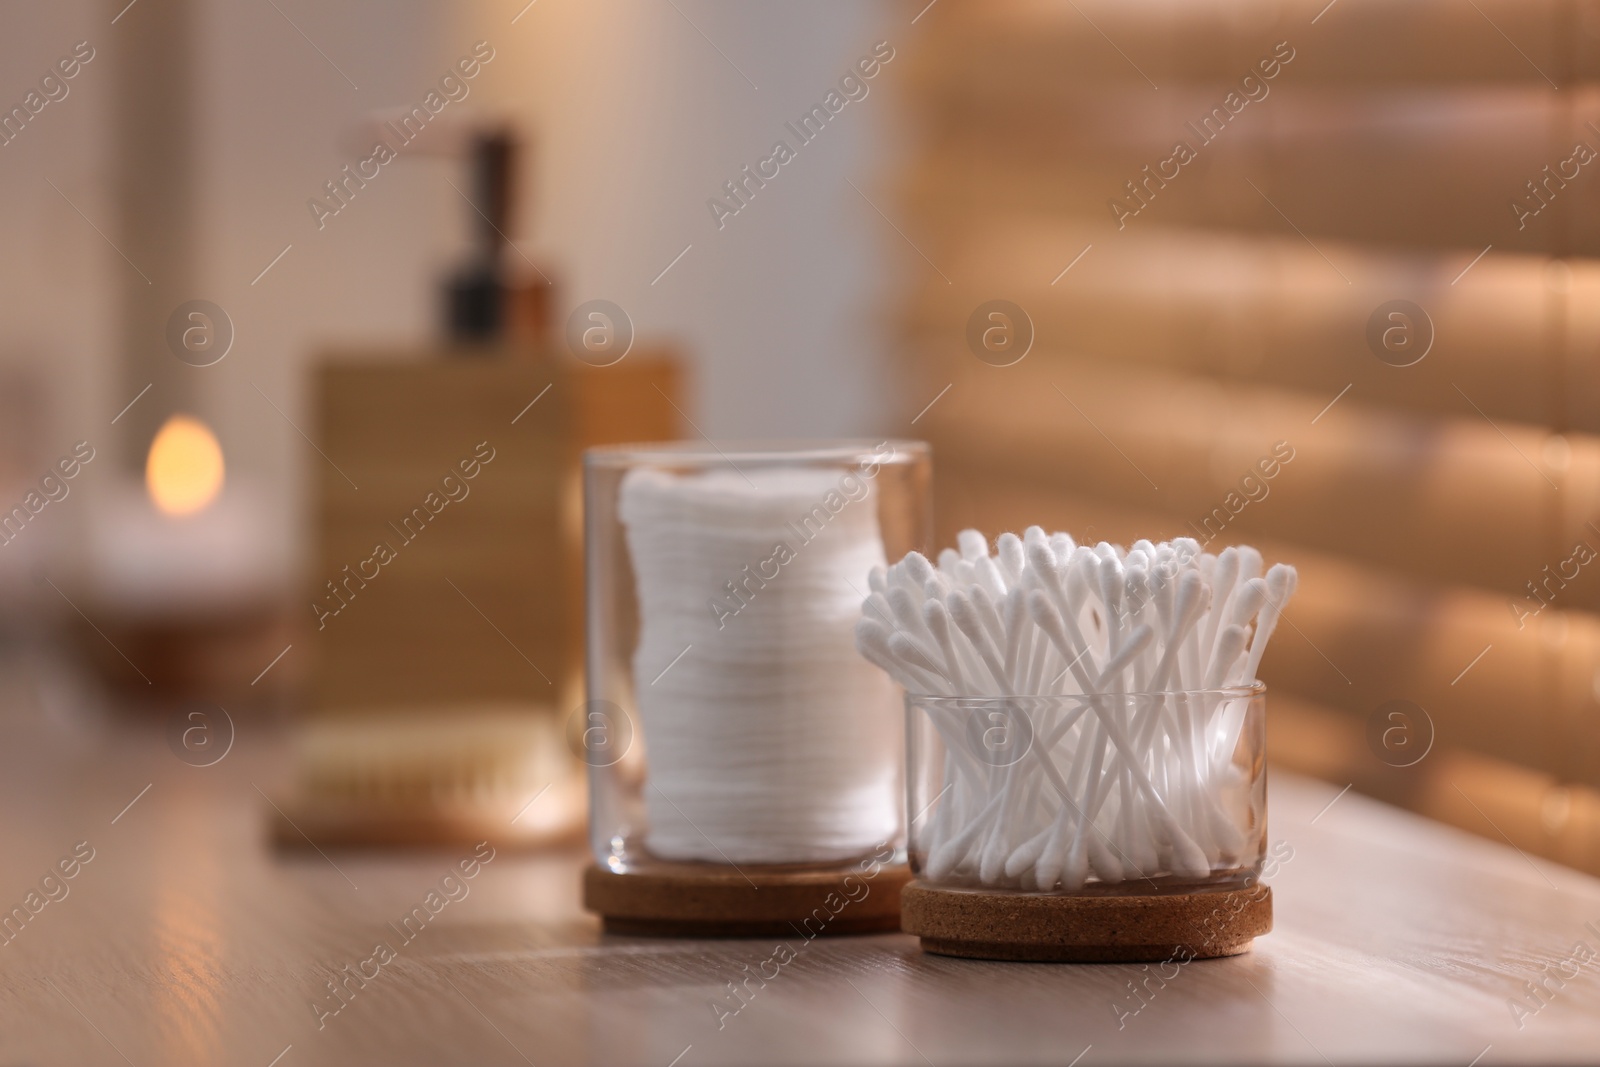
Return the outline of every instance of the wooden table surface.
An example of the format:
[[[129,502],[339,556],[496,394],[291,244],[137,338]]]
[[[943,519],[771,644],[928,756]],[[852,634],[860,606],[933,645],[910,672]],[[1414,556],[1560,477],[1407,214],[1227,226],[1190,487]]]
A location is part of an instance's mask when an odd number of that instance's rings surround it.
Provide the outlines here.
[[[243,725],[232,752],[214,767],[190,768],[171,754],[158,727],[121,725],[92,711],[69,676],[13,666],[0,668],[0,907],[9,912],[81,841],[94,856],[0,951],[0,1064],[246,1064],[634,1064],[688,1067],[711,1063],[1098,1064],[1117,1062],[1309,1063],[1428,1062],[1453,1065],[1600,1060],[1600,957],[1600,882],[1320,783],[1279,774],[1271,782],[1271,840],[1293,851],[1274,877],[1278,927],[1246,957],[1190,964],[1137,1001],[1129,987],[1148,973],[1134,967],[980,963],[926,956],[903,934],[793,943],[797,957],[720,1028],[713,1002],[731,1003],[725,986],[774,953],[769,941],[671,941],[606,937],[578,904],[579,855],[517,856],[504,849],[336,1015],[319,1018],[314,1003],[335,1004],[324,982],[398,938],[385,926],[413,908],[470,849],[421,854],[275,853],[265,845],[264,798],[287,774],[281,735]],[[1543,998],[1530,996],[1528,981],[1546,981]]]

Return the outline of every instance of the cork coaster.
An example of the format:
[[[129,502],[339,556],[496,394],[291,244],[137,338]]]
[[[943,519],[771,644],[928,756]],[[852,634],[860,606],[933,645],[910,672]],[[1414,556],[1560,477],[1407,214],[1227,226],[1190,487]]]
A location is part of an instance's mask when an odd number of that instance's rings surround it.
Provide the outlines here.
[[[1076,962],[1153,962],[1231,956],[1248,951],[1254,938],[1272,929],[1272,903],[1270,887],[1163,895],[1061,895],[983,892],[974,890],[935,888],[914,881],[901,893],[903,930],[920,937],[923,950],[936,954],[993,960]]]
[[[698,938],[860,934],[900,930],[902,888],[911,878],[907,866],[882,866],[873,876],[859,869],[773,871],[750,867],[741,871],[696,864],[660,864],[622,875],[591,865],[584,873],[584,907],[600,915],[607,933]]]

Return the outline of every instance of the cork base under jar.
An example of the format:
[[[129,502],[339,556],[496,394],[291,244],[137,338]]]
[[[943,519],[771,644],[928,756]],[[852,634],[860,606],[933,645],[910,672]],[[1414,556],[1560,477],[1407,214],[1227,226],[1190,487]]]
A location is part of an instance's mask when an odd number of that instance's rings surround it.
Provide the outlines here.
[[[1269,886],[1161,895],[1063,895],[993,892],[935,887],[913,881],[901,893],[903,930],[920,938],[923,950],[942,955],[994,960],[1056,962],[1154,962],[1224,957],[1248,952],[1254,938],[1272,929],[1272,900]]]
[[[899,931],[901,924],[901,891],[911,876],[907,866],[885,866],[871,877],[854,868],[774,871],[757,868],[726,869],[694,864],[664,864],[626,873],[615,873],[594,864],[584,871],[584,908],[600,915],[607,933],[634,935],[709,938],[846,935]]]

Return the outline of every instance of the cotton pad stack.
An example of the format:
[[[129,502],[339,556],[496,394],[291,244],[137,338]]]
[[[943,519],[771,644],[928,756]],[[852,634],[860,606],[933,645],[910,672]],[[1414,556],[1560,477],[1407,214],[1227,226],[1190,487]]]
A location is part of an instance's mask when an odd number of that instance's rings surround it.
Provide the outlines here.
[[[832,471],[749,467],[679,475],[643,467],[629,472],[621,484],[619,508],[635,578],[641,628],[632,670],[648,765],[646,848],[659,859],[743,863],[825,862],[857,856],[894,837],[899,827],[901,746],[899,703],[891,681],[855,652],[853,630],[867,573],[886,564],[871,483]]]
[[[1192,539],[1089,547],[1033,526],[1023,536],[1001,535],[994,556],[978,531],[963,531],[956,549],[942,552],[937,567],[916,553],[872,576],[856,634],[861,652],[903,684],[937,731],[945,749],[942,783],[931,818],[912,843],[927,855],[921,876],[934,882],[1050,892],[1161,876],[1191,882],[1250,867],[1262,830],[1241,797],[1250,781],[1233,760],[1254,701],[1256,670],[1298,579],[1293,568],[1280,564],[1264,571],[1261,553],[1244,546],[1206,554]]]

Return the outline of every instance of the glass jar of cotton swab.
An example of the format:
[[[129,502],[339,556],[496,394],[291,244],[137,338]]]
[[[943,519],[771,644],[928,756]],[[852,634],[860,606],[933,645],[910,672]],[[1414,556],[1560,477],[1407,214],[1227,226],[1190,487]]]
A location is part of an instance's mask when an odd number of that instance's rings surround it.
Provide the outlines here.
[[[902,704],[898,686],[855,652],[853,633],[869,574],[929,541],[930,460],[927,445],[912,441],[672,445],[595,448],[585,455],[587,701],[571,732],[590,769],[592,866],[585,875],[585,902],[613,932],[697,936],[803,936],[899,929],[899,892],[906,881]]]
[[[1206,554],[1195,541],[1084,546],[1034,527],[1022,536],[1002,535],[992,556],[981,534],[967,530],[936,566],[915,553],[873,576],[857,629],[858,649],[906,687],[910,861],[916,878],[903,895],[904,924],[930,952],[983,958],[1081,961],[1186,959],[1237,954],[1271,926],[1271,891],[1259,884],[1266,834],[1265,687],[1255,677],[1266,645],[1297,582],[1294,569],[1280,564],[1262,573],[1262,556],[1247,546]]]
[[[906,698],[908,739],[908,799],[913,813],[928,812],[910,826],[910,853],[915,873],[930,885],[1043,893],[1136,894],[1246,888],[1262,867],[1265,828],[1264,685],[1197,691],[971,698],[909,694]]]

